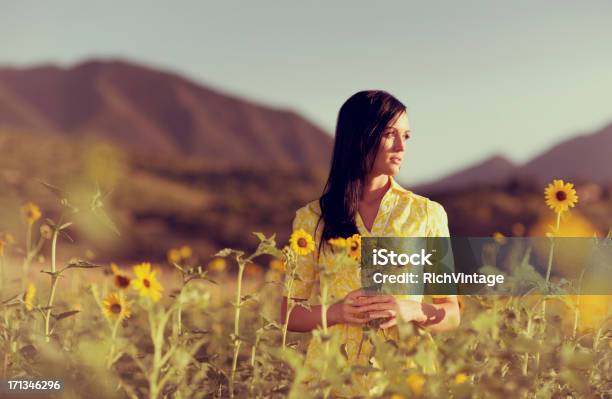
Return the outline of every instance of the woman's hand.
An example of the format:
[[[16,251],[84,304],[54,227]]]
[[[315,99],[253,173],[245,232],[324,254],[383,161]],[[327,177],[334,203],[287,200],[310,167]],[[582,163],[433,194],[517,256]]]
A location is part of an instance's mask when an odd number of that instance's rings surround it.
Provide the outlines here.
[[[351,292],[342,300],[333,304],[329,307],[327,315],[330,325],[343,323],[363,325],[369,321],[366,314],[363,313],[359,307],[355,305],[359,299],[367,295],[360,289]]]
[[[404,322],[413,321],[419,323],[425,323],[428,319],[422,308],[422,304],[416,301],[405,299],[398,299],[391,295],[369,295],[367,296],[361,296],[355,300],[355,304],[360,312],[366,316],[366,320],[380,319],[384,319],[384,322],[380,324],[380,328],[385,329],[393,326],[397,324],[397,320],[398,314]]]

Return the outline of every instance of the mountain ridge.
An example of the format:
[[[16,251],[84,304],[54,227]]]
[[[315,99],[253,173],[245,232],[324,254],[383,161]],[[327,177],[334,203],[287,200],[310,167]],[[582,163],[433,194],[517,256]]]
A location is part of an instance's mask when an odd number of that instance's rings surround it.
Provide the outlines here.
[[[476,162],[456,172],[428,182],[415,185],[415,190],[431,194],[449,190],[459,189],[474,185],[503,184],[512,179],[533,179],[539,183],[545,183],[555,179],[600,183],[604,184],[612,182],[612,157],[608,154],[612,153],[612,122],[593,132],[579,135],[562,141],[535,156],[523,164],[516,164],[504,157],[497,154]]]
[[[61,67],[48,64],[26,68],[0,67],[0,126],[47,131],[68,135],[91,135],[107,138],[134,150],[155,153],[181,154],[190,157],[203,157],[210,161],[228,162],[234,164],[264,164],[281,168],[302,167],[327,168],[331,155],[332,137],[293,110],[275,108],[223,93],[183,77],[176,73],[152,68],[123,60],[101,60],[95,59],[79,63],[69,67]]]

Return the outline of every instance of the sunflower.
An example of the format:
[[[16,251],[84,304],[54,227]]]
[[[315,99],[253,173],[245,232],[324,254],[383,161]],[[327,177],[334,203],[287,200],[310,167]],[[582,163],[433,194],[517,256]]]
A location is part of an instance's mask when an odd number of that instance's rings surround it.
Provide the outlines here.
[[[211,272],[221,272],[225,270],[227,265],[226,260],[223,258],[214,258],[213,260],[209,262],[207,266],[207,270]]]
[[[30,225],[37,221],[42,215],[39,207],[32,202],[28,202],[21,207],[21,211],[23,219]]]
[[[140,296],[149,297],[155,302],[159,301],[163,288],[156,277],[156,271],[151,269],[151,263],[145,262],[134,266],[133,270],[136,277],[132,282],[132,286],[138,291]]]
[[[506,238],[502,232],[496,231],[497,232],[493,233],[493,239],[499,244],[505,244],[506,240]]]
[[[29,283],[26,291],[23,296],[23,300],[26,310],[31,311],[34,307],[34,301],[36,293],[36,288],[33,283]]]
[[[179,263],[181,260],[181,254],[180,250],[176,249],[170,249],[167,253],[167,258],[169,263]]]
[[[269,267],[272,271],[273,270],[283,273],[286,271],[286,263],[279,259],[272,259],[270,262]]]
[[[356,260],[360,261],[361,257],[361,236],[358,234],[354,234],[354,235],[346,239],[348,251],[349,251],[349,255]]]
[[[408,386],[412,392],[415,397],[421,397],[425,383],[425,379],[422,375],[418,374],[411,374],[410,376],[406,378],[406,382]]]
[[[115,286],[119,288],[124,289],[128,288],[130,285],[131,281],[130,277],[125,274],[119,270],[118,266],[114,263],[111,263],[111,268],[114,278],[114,282]]]
[[[244,273],[248,276],[257,276],[261,274],[262,270],[259,265],[258,265],[254,263],[250,262],[245,265]]]
[[[575,206],[578,200],[578,197],[572,183],[566,183],[562,180],[554,180],[545,190],[545,199],[548,206],[557,213],[561,213],[566,211],[570,208]]]
[[[179,251],[180,255],[183,259],[187,259],[191,257],[192,255],[192,250],[189,246],[185,245],[186,246],[182,246]]]
[[[468,376],[464,373],[457,373],[455,377],[455,383],[457,384],[461,384],[468,380]]]
[[[110,320],[123,320],[131,316],[130,304],[125,298],[124,294],[120,292],[109,294],[103,301],[102,313]]]
[[[302,229],[298,229],[291,234],[290,241],[290,245],[292,250],[298,255],[307,255],[312,252],[315,248],[315,244],[312,236]]]

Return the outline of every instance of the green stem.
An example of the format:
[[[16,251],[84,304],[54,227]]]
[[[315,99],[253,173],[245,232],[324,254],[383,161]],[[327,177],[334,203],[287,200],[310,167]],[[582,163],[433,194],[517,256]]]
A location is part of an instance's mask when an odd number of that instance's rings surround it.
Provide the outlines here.
[[[157,399],[158,395],[158,384],[157,384],[159,372],[161,357],[161,348],[158,341],[158,335],[159,329],[156,325],[155,316],[152,309],[152,306],[149,302],[148,314],[149,318],[150,330],[151,337],[154,349],[153,358],[153,362],[151,372],[149,378],[149,399]]]
[[[287,289],[287,307],[283,326],[282,337],[282,348],[284,351],[286,344],[286,340],[290,315],[290,314],[293,309],[294,302],[292,298],[292,289],[295,276],[295,268],[294,266],[292,273]]]
[[[258,371],[256,367],[256,350],[258,343],[259,337],[257,337],[251,351],[251,358],[250,362],[252,370],[252,374],[250,383],[249,387],[249,391],[252,398],[255,387],[255,379],[256,381]]]
[[[551,239],[551,244],[549,252],[546,279],[546,284],[548,285],[550,277],[552,266],[552,261],[553,257],[554,247],[555,244],[554,239]],[[559,233],[561,212],[557,212],[556,227],[554,232],[555,234]]]
[[[178,334],[179,336],[182,335],[182,304],[179,304],[177,315],[178,330]]]
[[[1,293],[5,292],[4,288],[6,276],[5,274],[4,261],[4,255],[0,256],[0,293]],[[2,299],[2,297],[0,294],[0,299]]]
[[[589,266],[585,266],[582,271],[579,278],[578,287],[578,293],[576,302],[575,309],[573,332],[573,338],[575,339],[577,335],[578,324],[579,320],[580,313],[580,309],[582,290],[582,285],[585,273],[588,267]]]
[[[282,346],[283,350],[285,349],[286,345],[286,340],[288,329],[288,324],[290,316],[290,312],[292,311],[294,306],[293,301],[290,301],[288,297],[288,299],[287,308],[285,316],[285,320],[283,325],[282,338]]]
[[[185,289],[187,281],[186,281],[184,273],[181,268],[180,278],[181,276],[180,285],[181,283],[181,288],[179,294],[177,298],[178,302],[177,315],[177,329],[176,329],[178,336],[182,336],[182,318],[183,296],[183,292]]]
[[[326,336],[328,332],[327,311],[327,299],[328,289],[327,285],[322,277],[321,282],[321,318],[323,330],[323,331]]]
[[[258,340],[257,338],[251,350],[250,366],[254,368],[255,364],[256,353],[257,343],[258,345]]]
[[[525,353],[524,356],[523,372],[523,376],[526,376],[528,372],[529,357],[529,353]],[[532,321],[531,317],[528,317],[527,322],[527,334],[531,339],[532,329]]]
[[[178,298],[177,315],[177,333],[180,337],[182,334],[182,318],[183,296],[183,292],[185,288],[185,281],[183,278],[183,284],[180,291],[177,300]]]
[[[23,271],[22,282],[22,288],[25,290],[27,286],[27,279],[29,268],[31,261],[32,257],[31,250],[31,241],[32,227],[32,223],[28,223],[26,238],[26,254],[24,259],[23,268],[22,273]]]
[[[327,375],[328,365],[330,354],[330,339],[328,336],[327,306],[328,286],[325,278],[326,277],[322,275],[320,280],[321,284],[321,320],[323,332],[325,359],[322,375],[325,376]],[[325,399],[330,395],[331,391],[328,387],[323,391],[323,395]]]
[[[542,306],[542,313],[543,323],[545,318],[546,312],[546,297],[548,293],[549,282],[552,268],[552,264],[555,244],[554,237],[552,237],[549,252],[547,265],[547,269],[545,282],[547,291],[544,296]],[[556,227],[554,232],[556,237],[558,233],[560,228],[560,224],[561,212],[557,212]],[[542,324],[544,327],[545,323]]]
[[[239,351],[241,343],[239,336],[240,306],[241,308],[241,294],[242,280],[243,274],[245,267],[245,261],[239,261],[239,268],[237,282],[236,297],[235,306],[234,329],[234,351],[233,355],[232,368],[230,376],[230,396],[233,397],[234,395],[234,390],[235,376]]]
[[[119,325],[121,321],[121,318],[118,318],[114,325],[112,330],[111,343],[111,347],[109,352],[107,364],[107,368],[110,368],[112,365],[115,349],[116,339],[116,337]]]
[[[45,315],[45,338],[46,342],[50,342],[50,324],[51,312],[56,289],[57,285],[58,277],[59,277],[56,273],[56,254],[57,238],[59,231],[55,230],[53,235],[52,242],[51,266],[52,270],[51,281],[51,288],[49,298],[47,303],[47,307]]]

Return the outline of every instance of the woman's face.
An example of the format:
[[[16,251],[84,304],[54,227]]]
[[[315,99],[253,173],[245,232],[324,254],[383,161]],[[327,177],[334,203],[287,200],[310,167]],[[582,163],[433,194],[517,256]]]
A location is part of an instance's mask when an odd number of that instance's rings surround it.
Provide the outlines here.
[[[407,113],[404,112],[396,118],[394,122],[387,127],[383,133],[378,151],[373,165],[372,172],[373,176],[384,174],[394,176],[399,172],[403,160],[406,142],[411,133]]]

